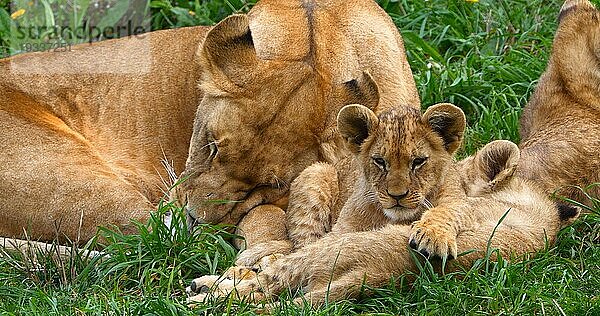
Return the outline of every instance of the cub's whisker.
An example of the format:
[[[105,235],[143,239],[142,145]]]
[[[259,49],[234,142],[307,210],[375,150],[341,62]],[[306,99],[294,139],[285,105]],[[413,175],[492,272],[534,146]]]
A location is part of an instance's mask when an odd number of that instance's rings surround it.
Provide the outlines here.
[[[428,210],[434,208],[433,204],[426,198],[424,198],[421,203],[421,205],[425,207]]]

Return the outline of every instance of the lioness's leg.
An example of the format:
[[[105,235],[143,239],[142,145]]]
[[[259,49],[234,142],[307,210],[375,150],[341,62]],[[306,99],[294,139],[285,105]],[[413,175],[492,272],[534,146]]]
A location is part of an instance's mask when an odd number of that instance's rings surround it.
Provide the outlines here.
[[[379,230],[351,234],[329,235],[312,244],[306,246],[298,251],[278,260],[257,275],[256,279],[243,281],[245,290],[254,288],[269,297],[277,294],[289,287],[293,290],[303,288],[312,305],[321,305],[326,299],[333,300],[356,296],[362,283],[372,287],[382,287],[387,285],[392,277],[401,275],[409,271],[418,272],[408,246],[409,226],[390,225]],[[490,245],[491,249],[497,248],[504,257],[543,250],[547,241],[552,242],[559,226],[552,219],[547,227],[538,227],[533,231],[529,225],[501,225],[496,228],[496,223],[482,223],[475,229],[460,233],[457,240],[459,253],[475,250],[467,255],[460,256],[454,261],[466,267],[472,266],[474,260],[485,257],[488,242],[493,234]],[[235,289],[221,286],[219,292],[228,292]],[[241,296],[249,295],[237,287],[237,294]],[[448,270],[456,269],[455,264],[449,264]],[[329,296],[325,295],[328,287],[330,291]]]
[[[0,157],[0,216],[0,235],[11,237],[18,237],[23,235],[24,230],[28,231],[31,238],[48,241],[58,237],[84,242],[95,235],[97,226],[113,224],[128,230],[130,219],[145,220],[152,206],[144,196],[114,171],[118,167],[103,159],[87,139],[69,128],[63,121],[49,113],[32,105],[26,104],[26,99],[19,110],[2,103],[0,110]]]
[[[381,230],[347,234],[330,234],[312,244],[307,245],[299,250],[274,262],[257,275],[256,279],[240,281],[239,286],[234,287],[224,283],[217,284],[219,290],[214,290],[215,295],[221,295],[235,290],[241,297],[250,294],[241,289],[253,289],[265,294],[267,298],[280,293],[287,288],[294,290],[302,288],[309,292],[315,291],[314,296],[310,301],[316,304],[322,303],[325,296],[323,291],[327,288],[330,283],[335,283],[335,296],[338,300],[342,294],[352,296],[358,292],[348,291],[353,286],[360,286],[364,277],[366,284],[374,286],[381,286],[387,283],[393,275],[399,275],[409,270],[416,271],[408,249],[408,237],[410,226],[388,226]],[[204,285],[211,286],[215,284],[202,284],[203,278],[195,280],[195,287],[200,288]]]
[[[240,254],[235,264],[241,266],[252,266],[263,258],[275,254],[286,254],[290,252],[292,247],[287,235],[286,226],[286,216],[284,211],[279,207],[272,205],[261,205],[254,208],[245,216],[238,226],[237,234],[244,237],[244,240],[238,240],[236,246],[239,248],[247,247]]]

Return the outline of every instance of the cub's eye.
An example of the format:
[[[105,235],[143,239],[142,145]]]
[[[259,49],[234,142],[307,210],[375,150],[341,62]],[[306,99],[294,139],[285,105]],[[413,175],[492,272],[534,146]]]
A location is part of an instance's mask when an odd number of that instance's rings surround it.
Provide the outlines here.
[[[384,171],[386,170],[386,162],[384,158],[376,156],[372,158],[375,165]]]
[[[429,157],[418,157],[414,159],[413,158],[412,166],[412,170],[416,170],[418,168],[422,166],[427,162],[428,158]]]

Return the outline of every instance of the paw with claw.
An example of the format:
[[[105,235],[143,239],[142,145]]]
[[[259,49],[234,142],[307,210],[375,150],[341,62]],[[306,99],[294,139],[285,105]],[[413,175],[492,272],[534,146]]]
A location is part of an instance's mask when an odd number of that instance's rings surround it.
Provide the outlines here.
[[[264,299],[264,295],[260,291],[256,282],[257,271],[252,268],[234,266],[230,268],[222,275],[207,275],[194,279],[186,290],[189,296],[187,300],[188,304],[203,302],[209,297],[225,297],[229,295],[238,295],[241,297],[248,296],[252,296],[251,299],[258,301]]]
[[[425,218],[425,215],[424,218],[413,223],[409,239],[410,247],[418,251],[427,258],[434,257],[453,259],[457,257],[457,245],[456,241],[457,233],[455,229],[446,221],[439,221],[432,218]]]
[[[252,301],[257,302],[264,301],[266,297],[259,285],[258,278],[258,272],[263,270],[283,255],[278,254],[274,254],[261,259],[258,264],[252,267],[236,266],[231,267],[222,275],[207,275],[193,280],[191,284],[186,290],[189,296],[187,300],[188,304],[200,303],[205,301],[207,297],[225,297],[229,295],[235,295],[239,298],[245,297]]]

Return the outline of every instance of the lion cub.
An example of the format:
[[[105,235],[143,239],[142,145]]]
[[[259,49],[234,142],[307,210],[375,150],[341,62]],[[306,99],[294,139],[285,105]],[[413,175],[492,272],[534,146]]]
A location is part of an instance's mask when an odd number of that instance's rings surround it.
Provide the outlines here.
[[[288,215],[288,233],[296,248],[311,243],[320,238],[328,231],[328,225],[333,226],[330,230],[335,233],[342,233],[374,230],[389,224],[412,224],[410,246],[428,256],[457,258],[457,235],[481,220],[487,220],[487,216],[496,221],[509,209],[518,205],[546,205],[526,180],[512,181],[520,156],[519,148],[511,141],[493,141],[475,155],[457,163],[451,157],[461,144],[465,127],[465,117],[461,109],[450,104],[439,104],[431,107],[422,116],[418,111],[409,108],[390,110],[377,115],[362,105],[350,105],[343,108],[338,115],[338,128],[355,157],[336,166],[317,164],[306,169],[292,185]],[[576,218],[578,210],[559,204],[561,219]],[[504,219],[509,222],[522,222],[525,212],[510,214]],[[489,211],[479,214],[472,209],[484,209]]]
[[[296,248],[315,241],[329,231],[340,233],[373,230],[389,224],[410,224],[420,219],[423,214],[434,213],[451,221],[454,210],[462,208],[466,196],[452,156],[461,144],[465,127],[465,117],[461,109],[451,104],[440,104],[429,107],[423,115],[417,110],[407,107],[388,110],[378,115],[364,106],[354,104],[342,108],[338,115],[338,130],[355,156],[342,161],[335,166],[321,163],[307,168],[292,184],[288,213],[288,233]],[[450,235],[431,245],[421,243],[416,246],[426,254],[433,253],[444,255],[449,251],[452,256],[456,256],[455,231],[441,227],[436,229],[438,235],[442,233]],[[415,242],[425,233],[434,234],[417,225],[420,230],[414,235]]]

